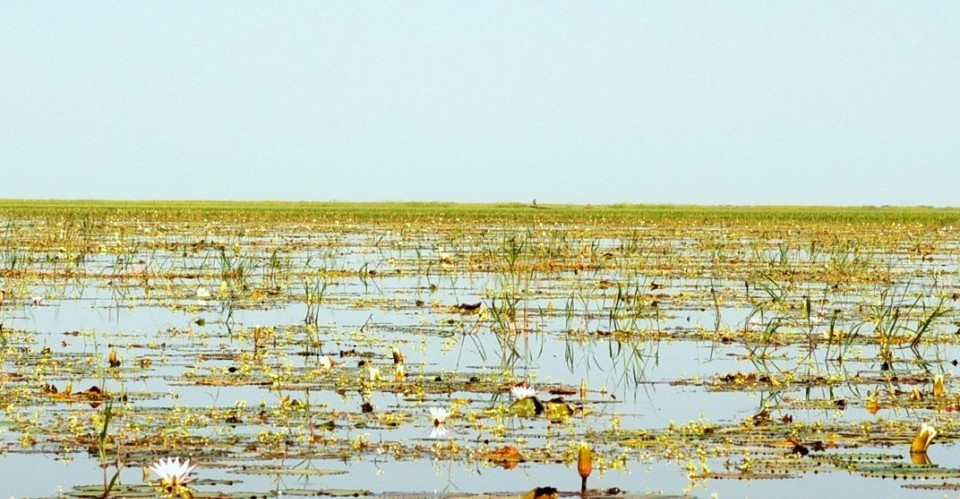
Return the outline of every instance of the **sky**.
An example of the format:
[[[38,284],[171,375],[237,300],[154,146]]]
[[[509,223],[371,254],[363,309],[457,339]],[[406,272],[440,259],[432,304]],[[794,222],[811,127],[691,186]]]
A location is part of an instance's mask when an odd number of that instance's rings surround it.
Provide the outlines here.
[[[751,205],[905,205],[960,206],[960,2],[889,1],[533,2],[501,1],[67,2],[14,0],[0,4],[0,198],[41,199],[531,202],[548,203],[645,203]]]

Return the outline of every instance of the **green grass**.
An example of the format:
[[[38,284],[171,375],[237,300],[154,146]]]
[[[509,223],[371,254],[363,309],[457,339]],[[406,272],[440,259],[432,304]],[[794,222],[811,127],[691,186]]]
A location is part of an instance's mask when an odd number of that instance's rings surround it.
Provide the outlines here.
[[[435,202],[383,203],[243,201],[117,201],[95,200],[0,200],[0,214],[9,217],[43,217],[56,216],[67,218],[114,216],[134,216],[144,219],[165,219],[174,214],[181,216],[185,213],[228,219],[266,219],[291,220],[320,218],[353,220],[372,219],[416,220],[436,217],[484,220],[498,220],[540,222],[569,222],[612,223],[673,220],[690,220],[708,222],[750,223],[768,220],[835,223],[900,223],[945,224],[960,222],[960,208],[905,207],[750,206],[714,206],[643,204],[581,205],[531,205],[519,203],[469,204]]]

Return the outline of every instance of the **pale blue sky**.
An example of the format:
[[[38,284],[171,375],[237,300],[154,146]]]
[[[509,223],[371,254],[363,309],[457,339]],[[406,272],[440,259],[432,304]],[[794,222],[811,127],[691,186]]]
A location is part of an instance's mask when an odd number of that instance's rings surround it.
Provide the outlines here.
[[[182,199],[414,201],[605,203],[960,205],[960,2],[764,2],[751,2],[81,2],[3,2],[0,15],[0,198]]]

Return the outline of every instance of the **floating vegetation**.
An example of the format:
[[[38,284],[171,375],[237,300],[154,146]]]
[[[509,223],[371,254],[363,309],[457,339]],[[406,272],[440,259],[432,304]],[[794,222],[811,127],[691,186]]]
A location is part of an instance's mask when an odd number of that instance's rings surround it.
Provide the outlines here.
[[[38,497],[234,497],[395,495],[553,497],[670,497],[750,486],[751,495],[785,495],[779,482],[829,474],[851,490],[894,494],[958,488],[960,462],[947,453],[960,434],[957,370],[960,344],[960,213],[954,210],[757,208],[495,206],[4,202],[0,242],[0,400],[7,409],[0,426],[1,459],[45,472],[50,483],[26,484],[10,471],[0,472],[12,495]]]
[[[189,459],[182,461],[178,458],[162,458],[149,467],[152,472],[157,475],[160,487],[164,492],[172,496],[193,495],[187,484],[193,480],[190,474],[196,466],[196,464],[191,465]]]

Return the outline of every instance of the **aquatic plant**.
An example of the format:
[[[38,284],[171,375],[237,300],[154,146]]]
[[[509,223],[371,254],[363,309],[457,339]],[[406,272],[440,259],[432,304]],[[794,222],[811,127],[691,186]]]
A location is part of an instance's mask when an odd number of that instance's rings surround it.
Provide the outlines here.
[[[102,421],[100,430],[97,436],[97,452],[104,475],[103,496],[105,498],[110,497],[111,490],[113,489],[119,479],[123,464],[118,457],[116,461],[116,469],[109,481],[107,477],[108,461],[107,452],[109,429],[110,424],[113,417],[113,401],[108,401],[103,405],[102,414]],[[67,389],[68,394],[71,390]]]
[[[363,472],[391,474],[407,460],[449,470],[477,465],[524,469],[496,484],[518,496],[531,485],[519,479],[574,460],[581,474],[580,449],[562,442],[588,441],[592,467],[614,486],[639,469],[678,470],[706,491],[718,480],[742,479],[753,483],[752,496],[777,492],[757,482],[835,472],[837,481],[850,488],[887,475],[909,478],[908,486],[954,486],[960,471],[913,452],[909,460],[885,449],[911,446],[918,419],[940,429],[936,441],[955,442],[957,400],[953,384],[959,278],[960,211],[784,208],[608,207],[407,205],[104,203],[0,203],[6,237],[0,239],[0,325],[0,399],[6,406],[4,452],[44,463],[87,452],[103,467],[104,483],[64,493],[81,497],[149,495],[147,487],[113,482],[109,473],[175,449],[213,471],[202,483],[214,496],[351,495],[363,490],[333,491],[314,477],[335,472],[381,491],[386,487]],[[116,393],[72,388],[97,376],[123,387]],[[300,464],[306,461],[350,465],[348,470],[326,470]],[[438,441],[423,443],[423,408],[429,408],[429,435]],[[467,488],[444,482],[467,493],[490,492],[482,480]],[[451,438],[452,419],[472,438]],[[433,476],[412,483],[439,489]],[[506,395],[520,383],[530,391]]]
[[[937,435],[937,431],[934,427],[924,423],[921,426],[911,443],[910,452],[914,454],[921,453],[926,453],[930,446],[933,440]]]
[[[433,427],[430,434],[430,438],[439,439],[445,438],[452,434],[451,428],[448,426],[447,421],[450,415],[447,409],[438,407],[430,407],[429,411],[431,415]]]
[[[159,477],[160,486],[164,491],[172,496],[182,496],[189,489],[185,486],[195,478],[189,476],[196,466],[196,464],[191,465],[189,459],[181,461],[179,457],[174,458],[161,458],[148,468]]]
[[[577,462],[577,467],[578,473],[581,478],[581,492],[585,494],[587,487],[587,480],[591,473],[593,468],[593,463],[592,452],[589,446],[586,442],[580,442],[578,447]]]
[[[528,386],[522,385],[516,385],[511,388],[510,391],[512,395],[516,400],[520,400],[536,396],[536,390]]]

